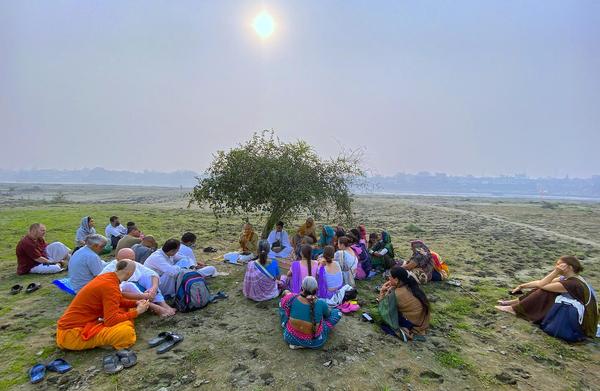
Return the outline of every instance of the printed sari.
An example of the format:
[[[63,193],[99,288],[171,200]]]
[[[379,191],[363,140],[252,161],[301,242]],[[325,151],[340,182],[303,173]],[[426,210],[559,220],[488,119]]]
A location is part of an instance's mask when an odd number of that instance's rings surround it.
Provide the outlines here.
[[[270,274],[266,268],[259,264],[258,261],[252,261],[248,263],[246,272],[244,277],[243,290],[243,294],[248,298],[255,301],[264,301],[272,299],[279,295],[279,291],[276,277]]]

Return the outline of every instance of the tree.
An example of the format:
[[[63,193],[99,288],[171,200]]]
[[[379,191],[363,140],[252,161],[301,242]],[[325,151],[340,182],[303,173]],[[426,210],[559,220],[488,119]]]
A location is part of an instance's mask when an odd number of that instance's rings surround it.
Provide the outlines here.
[[[352,219],[352,199],[351,186],[361,184],[364,173],[360,167],[360,154],[352,151],[328,160],[321,159],[310,145],[303,141],[287,143],[280,141],[272,130],[255,133],[250,140],[228,151],[218,151],[203,178],[197,178],[199,182],[191,192],[190,203],[209,206],[218,218],[223,216],[244,213],[260,213],[268,216],[262,231],[262,238],[266,238],[278,220],[295,218],[300,212],[308,212],[314,215],[338,213],[348,221]]]

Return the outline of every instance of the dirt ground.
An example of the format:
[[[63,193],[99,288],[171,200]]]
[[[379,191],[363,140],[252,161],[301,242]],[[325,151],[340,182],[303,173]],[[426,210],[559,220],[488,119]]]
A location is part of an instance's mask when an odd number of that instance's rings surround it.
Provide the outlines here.
[[[600,204],[527,201],[454,198],[367,196],[357,198],[355,221],[366,224],[368,231],[386,229],[390,233],[399,258],[409,257],[409,239],[421,238],[448,263],[453,277],[463,281],[462,289],[437,282],[424,287],[432,303],[432,326],[425,342],[403,343],[382,333],[377,325],[360,321],[360,312],[343,318],[322,350],[290,350],[282,339],[276,300],[257,304],[244,298],[241,292],[244,268],[219,262],[217,256],[235,247],[243,216],[222,220],[217,226],[210,212],[186,207],[184,190],[141,188],[125,188],[40,185],[38,196],[28,199],[13,188],[10,200],[3,196],[0,205],[0,292],[5,292],[0,309],[0,389],[119,390],[233,389],[250,390],[423,390],[536,389],[581,390],[600,389],[600,340],[570,345],[547,336],[533,324],[493,310],[494,301],[505,296],[509,288],[521,282],[543,277],[560,255],[573,254],[581,258],[585,268],[583,275],[595,288],[600,288],[600,232]],[[110,215],[118,214],[122,221],[134,220],[146,234],[154,234],[161,242],[189,230],[198,233],[200,246],[214,246],[220,251],[206,262],[229,274],[210,280],[211,291],[226,290],[231,297],[194,313],[181,314],[165,320],[147,313],[136,320],[138,365],[111,377],[101,372],[101,359],[109,350],[99,349],[83,352],[61,352],[54,343],[56,321],[71,299],[51,285],[52,276],[15,276],[14,246],[32,221],[42,221],[48,226],[47,241],[61,240],[70,246],[82,215],[94,215],[102,233]],[[36,362],[46,362],[61,356],[74,366],[74,370],[61,376],[50,372],[40,385],[27,384],[26,370]],[[147,346],[147,341],[162,330],[178,331],[186,338],[176,349],[161,356]],[[360,305],[377,319],[374,287],[382,282],[381,276],[358,284]],[[42,289],[32,294],[7,295],[14,283],[25,285],[33,281],[42,282]],[[8,192],[8,186],[1,185],[0,192]],[[97,202],[104,196],[110,203]]]

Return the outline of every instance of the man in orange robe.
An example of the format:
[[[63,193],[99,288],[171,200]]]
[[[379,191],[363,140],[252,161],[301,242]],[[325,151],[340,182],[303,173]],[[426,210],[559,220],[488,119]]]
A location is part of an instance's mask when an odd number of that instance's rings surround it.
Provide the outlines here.
[[[149,306],[149,300],[140,300],[136,301],[124,299],[120,290],[120,283],[129,279],[135,270],[135,264],[129,260],[122,260],[117,263],[116,271],[97,276],[80,290],[57,323],[57,332],[56,339],[58,348],[72,350],[82,350],[109,345],[118,350],[128,348],[136,342],[136,336],[133,319],[147,310]]]

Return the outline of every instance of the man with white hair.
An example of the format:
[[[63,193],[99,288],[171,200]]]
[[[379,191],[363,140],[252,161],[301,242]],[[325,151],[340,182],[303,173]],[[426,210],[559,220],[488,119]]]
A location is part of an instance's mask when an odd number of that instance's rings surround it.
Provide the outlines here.
[[[74,254],[73,254],[69,263],[69,278],[74,291],[77,292],[83,288],[87,283],[100,274],[106,265],[106,263],[100,259],[99,255],[103,250],[108,241],[105,237],[99,234],[90,234],[85,239],[85,246],[81,248]]]
[[[175,315],[176,310],[167,304],[159,288],[159,277],[157,273],[151,269],[141,264],[135,262],[135,254],[133,250],[129,248],[122,248],[117,254],[116,259],[107,264],[101,273],[103,274],[115,271],[117,263],[122,260],[133,262],[135,269],[134,273],[125,281],[121,282],[120,286],[123,297],[130,300],[150,300],[150,305],[149,309],[158,315],[165,317]]]
[[[59,242],[54,242],[47,246],[44,238],[46,233],[46,228],[43,224],[37,223],[33,223],[29,228],[28,234],[22,238],[16,246],[17,266],[17,274],[21,275],[29,273],[44,274],[51,274],[61,272],[68,262],[70,254],[70,248]]]

